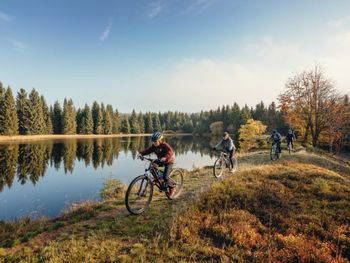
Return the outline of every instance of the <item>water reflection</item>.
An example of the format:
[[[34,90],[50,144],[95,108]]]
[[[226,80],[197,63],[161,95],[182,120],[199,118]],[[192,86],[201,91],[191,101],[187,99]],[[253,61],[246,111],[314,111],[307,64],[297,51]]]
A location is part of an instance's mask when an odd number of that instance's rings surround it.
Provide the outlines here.
[[[73,173],[76,161],[82,162],[87,166],[92,166],[95,170],[107,166],[112,166],[114,161],[117,160],[121,152],[127,153],[131,153],[132,159],[135,159],[138,151],[150,145],[150,141],[148,137],[126,137],[124,138],[106,138],[102,139],[66,140],[47,141],[25,144],[0,145],[0,193],[6,187],[10,189],[16,177],[19,183],[24,186],[29,181],[34,185],[45,175],[48,167],[54,167],[57,171],[63,168],[65,174],[69,174]],[[168,137],[167,141],[173,148],[176,156],[183,155],[190,152],[200,156],[208,155],[212,156],[210,149],[210,142],[201,138],[188,136],[186,137]]]

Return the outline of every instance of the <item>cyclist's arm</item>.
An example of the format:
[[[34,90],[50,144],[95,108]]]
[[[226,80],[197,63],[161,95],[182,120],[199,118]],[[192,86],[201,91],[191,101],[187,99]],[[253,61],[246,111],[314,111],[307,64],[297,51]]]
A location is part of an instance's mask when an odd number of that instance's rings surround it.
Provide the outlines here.
[[[217,150],[222,150],[223,146],[222,148],[222,141],[220,141],[214,148]]]
[[[141,156],[143,156],[148,155],[154,152],[154,146],[153,145],[143,151],[141,151],[139,152]]]

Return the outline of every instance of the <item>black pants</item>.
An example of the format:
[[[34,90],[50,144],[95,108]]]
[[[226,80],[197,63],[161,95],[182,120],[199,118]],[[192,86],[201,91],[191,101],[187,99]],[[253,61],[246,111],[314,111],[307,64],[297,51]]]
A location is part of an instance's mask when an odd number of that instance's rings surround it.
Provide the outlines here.
[[[281,150],[281,141],[276,141],[273,143],[277,144],[277,150],[279,153],[283,152]]]
[[[294,148],[293,140],[290,141],[287,141],[287,145],[288,147],[291,142],[292,148],[293,150]]]
[[[169,175],[172,169],[173,165],[174,164],[169,163],[165,163],[161,161],[158,160],[155,162],[158,166],[163,167],[164,167],[164,171],[163,176],[164,182],[167,183],[169,182]]]
[[[229,150],[231,151],[228,151],[230,163],[231,164],[231,168],[235,167],[234,166],[233,158],[234,154],[235,151],[233,150]]]

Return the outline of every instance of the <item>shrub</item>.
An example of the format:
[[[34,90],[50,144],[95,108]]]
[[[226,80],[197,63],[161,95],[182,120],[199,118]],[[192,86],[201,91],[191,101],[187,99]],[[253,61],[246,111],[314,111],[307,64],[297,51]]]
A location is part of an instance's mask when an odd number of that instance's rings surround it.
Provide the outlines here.
[[[100,191],[100,196],[103,200],[118,199],[123,197],[127,188],[126,185],[121,183],[118,179],[113,178],[109,178],[104,181],[103,186]]]

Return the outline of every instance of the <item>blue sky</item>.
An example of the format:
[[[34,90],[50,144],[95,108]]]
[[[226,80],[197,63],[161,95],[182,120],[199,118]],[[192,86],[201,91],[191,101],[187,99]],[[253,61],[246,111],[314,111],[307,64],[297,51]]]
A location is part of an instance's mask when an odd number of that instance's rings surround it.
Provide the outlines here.
[[[34,87],[47,98],[49,103],[71,96],[76,105],[81,106],[86,102],[91,103],[95,100],[111,104],[124,113],[133,109],[147,111],[182,110],[192,112],[234,103],[254,105],[261,100],[268,102],[276,99],[288,77],[301,70],[310,67],[316,62],[322,64],[341,92],[350,92],[350,78],[348,73],[350,66],[350,0],[329,1],[325,0],[290,1],[216,0],[173,0],[137,1],[49,0],[0,0],[0,79],[5,85],[9,85],[16,91],[20,88],[30,89]]]

